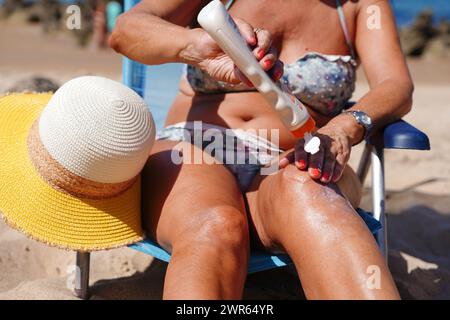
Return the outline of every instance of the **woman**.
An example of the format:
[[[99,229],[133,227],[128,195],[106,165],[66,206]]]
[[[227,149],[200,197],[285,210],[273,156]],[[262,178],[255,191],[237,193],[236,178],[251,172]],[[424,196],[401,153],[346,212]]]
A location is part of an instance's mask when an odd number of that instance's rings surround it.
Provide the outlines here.
[[[320,151],[314,155],[305,153],[303,138],[297,141],[283,125],[277,114],[251,86],[231,61],[202,29],[192,26],[199,11],[208,1],[181,0],[157,1],[144,1],[120,17],[111,39],[111,47],[132,59],[149,65],[173,62],[182,62],[188,64],[186,77],[181,80],[179,92],[171,108],[163,131],[153,150],[143,175],[143,215],[146,231],[173,255],[167,270],[164,289],[164,299],[236,299],[242,296],[250,247],[260,246],[272,252],[287,252],[294,262],[307,298],[372,299],[398,299],[399,295],[383,258],[369,229],[354,209],[359,204],[361,187],[355,174],[346,164],[352,147],[375,129],[402,117],[410,110],[413,85],[398,41],[394,19],[387,0],[336,1],[332,0],[244,0],[228,1],[229,11],[262,67],[276,80],[281,79],[307,107],[319,126],[317,133],[321,140]],[[184,133],[194,133],[192,121],[202,121],[204,125],[225,133],[225,128],[239,129],[234,133],[249,129],[277,129],[279,134],[278,149],[287,151],[280,158],[280,171],[267,177],[255,169],[255,165],[209,164],[211,155],[205,149],[202,164],[176,164],[171,157],[173,148],[190,146],[191,142]],[[356,61],[362,62],[371,90],[350,109],[357,113],[341,112],[354,90]],[[367,270],[375,266],[381,285],[370,287]],[[274,147],[262,139],[250,147]],[[254,136],[247,134],[244,140],[249,141]],[[259,161],[257,168],[261,168],[263,161]]]

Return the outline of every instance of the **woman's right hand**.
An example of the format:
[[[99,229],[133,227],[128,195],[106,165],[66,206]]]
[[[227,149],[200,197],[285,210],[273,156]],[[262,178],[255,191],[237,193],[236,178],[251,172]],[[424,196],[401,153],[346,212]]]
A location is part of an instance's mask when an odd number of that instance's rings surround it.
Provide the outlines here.
[[[184,53],[184,58],[194,65],[207,73],[212,77],[217,80],[235,84],[243,82],[249,86],[253,86],[245,76],[235,65],[228,55],[226,55],[214,40],[201,28],[191,30],[194,35],[192,45]],[[263,69],[276,81],[280,79],[283,73],[283,63],[279,60],[277,50],[272,46],[272,39],[271,35],[267,30],[261,29],[255,29],[250,25],[241,19],[236,18],[235,21],[243,37],[244,37]]]

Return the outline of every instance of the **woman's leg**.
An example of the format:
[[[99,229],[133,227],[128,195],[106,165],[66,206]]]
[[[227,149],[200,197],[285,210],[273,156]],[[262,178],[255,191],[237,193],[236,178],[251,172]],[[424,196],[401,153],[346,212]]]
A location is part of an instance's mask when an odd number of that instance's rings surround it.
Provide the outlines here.
[[[331,184],[325,185],[312,180],[307,173],[299,170],[292,164],[274,175],[257,178],[247,195],[248,205],[253,223],[260,240],[265,247],[274,250],[286,251],[294,262],[307,298],[312,299],[398,299],[399,295],[383,257],[370,231],[340,190],[339,186]],[[348,168],[341,188],[345,193],[351,190],[350,184],[353,179],[347,175],[355,174]],[[358,201],[354,196],[353,200],[357,206]]]
[[[157,141],[143,173],[143,223],[148,233],[161,245],[173,254],[167,270],[164,287],[164,299],[241,299],[247,271],[247,264],[249,252],[248,225],[242,195],[233,176],[223,165],[189,164],[175,165],[171,160],[171,149],[177,143],[166,141]]]

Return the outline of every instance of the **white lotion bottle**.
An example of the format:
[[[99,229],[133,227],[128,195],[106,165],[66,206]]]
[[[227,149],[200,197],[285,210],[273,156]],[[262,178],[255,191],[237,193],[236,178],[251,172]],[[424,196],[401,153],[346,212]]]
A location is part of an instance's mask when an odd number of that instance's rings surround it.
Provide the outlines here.
[[[245,75],[265,98],[268,102],[277,112],[284,124],[291,132],[295,137],[302,138],[306,133],[315,131],[315,122],[309,114],[305,106],[294,96],[280,89],[272,80],[263,69],[249,48],[245,40],[240,33],[236,24],[220,0],[213,0],[200,11],[197,18],[199,24],[217,43],[226,54],[232,59],[235,64]]]

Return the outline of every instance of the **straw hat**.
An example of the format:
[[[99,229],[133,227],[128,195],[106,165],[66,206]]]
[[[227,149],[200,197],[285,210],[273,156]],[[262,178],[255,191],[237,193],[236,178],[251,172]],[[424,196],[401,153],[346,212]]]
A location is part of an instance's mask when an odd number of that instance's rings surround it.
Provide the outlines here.
[[[140,213],[140,183],[139,174],[147,159],[155,137],[155,126],[151,115],[143,100],[132,90],[117,82],[99,77],[88,76],[74,79],[66,83],[52,95],[31,93],[11,94],[0,98],[0,210],[7,224],[23,232],[31,238],[53,246],[81,251],[103,250],[130,244],[142,240]]]

